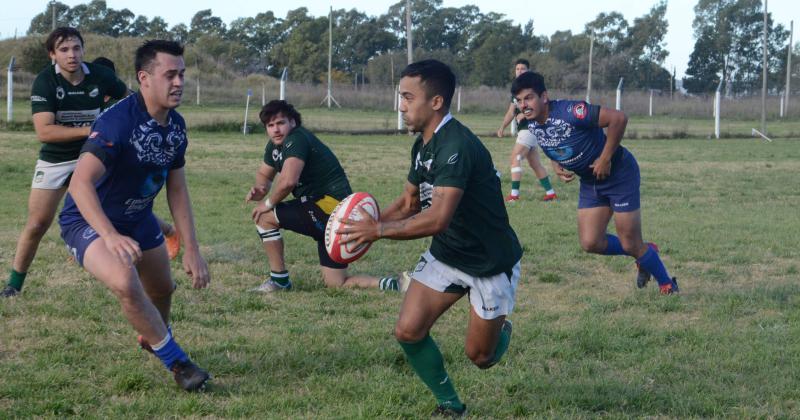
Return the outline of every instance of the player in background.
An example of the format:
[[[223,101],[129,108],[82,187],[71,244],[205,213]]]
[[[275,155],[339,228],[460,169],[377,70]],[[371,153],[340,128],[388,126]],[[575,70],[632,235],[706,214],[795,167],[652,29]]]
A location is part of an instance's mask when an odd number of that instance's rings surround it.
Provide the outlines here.
[[[18,239],[9,279],[0,296],[9,297],[17,295],[21,290],[42,238],[52,223],[58,206],[65,193],[76,165],[79,153],[90,131],[90,127],[102,109],[105,96],[120,100],[127,95],[128,90],[124,83],[111,71],[104,67],[84,62],[84,41],[79,31],[69,27],[59,27],[46,38],[45,46],[53,63],[39,73],[33,82],[31,96],[32,120],[38,140],[42,143],[32,182],[28,203],[27,221]]]
[[[194,288],[206,288],[210,281],[208,267],[199,250],[184,169],[187,142],[185,121],[174,109],[180,105],[184,83],[183,47],[172,41],[146,41],[136,52],[135,67],[140,91],[124,99],[105,112],[97,119],[83,148],[59,220],[61,235],[77,262],[112,291],[120,303],[124,315],[139,334],[139,345],[155,354],[171,372],[180,387],[188,391],[200,390],[209,378],[208,373],[193,363],[173,338],[169,322],[172,295],[176,287],[172,279],[163,236],[152,210],[153,201],[165,184],[169,206],[185,247],[182,264]]]
[[[511,165],[511,171],[512,189],[505,201],[512,202],[519,200],[521,180],[523,172],[521,161],[526,160],[536,175],[540,184],[545,191],[542,201],[549,201],[558,198],[545,168],[541,163],[535,139],[527,128],[528,121],[518,108],[515,100],[512,96],[511,102],[505,115],[501,126],[497,132],[497,137],[503,138],[505,129],[515,118],[518,125],[517,138],[512,150],[510,159]],[[529,70],[530,64],[526,59],[518,59],[515,63],[515,77]]]
[[[408,283],[402,276],[378,278],[364,275],[347,275],[347,264],[341,264],[332,260],[326,250],[324,240],[325,228],[330,215],[339,202],[353,192],[344,171],[334,153],[312,133],[303,126],[301,116],[290,103],[280,100],[272,100],[261,109],[259,116],[265,127],[268,140],[262,162],[256,173],[255,183],[245,197],[245,202],[262,201],[253,209],[252,216],[269,262],[270,277],[252,291],[271,292],[291,289],[292,285],[284,258],[284,245],[280,229],[287,229],[312,238],[317,242],[317,250],[324,283],[328,287],[374,287],[384,290],[404,290]],[[294,199],[284,201],[290,194],[294,195]]]
[[[605,255],[629,255],[636,259],[638,269],[637,286],[642,289],[653,275],[663,295],[679,292],[677,280],[670,277],[660,258],[655,244],[645,244],[642,237],[640,201],[640,172],[636,158],[621,144],[628,118],[623,112],[589,104],[583,101],[549,100],[543,77],[539,73],[525,72],[513,81],[511,91],[524,115],[530,122],[529,129],[546,155],[551,159],[555,173],[565,182],[571,182],[576,174],[580,179],[578,210],[578,231],[581,247],[587,252]],[[607,233],[607,227],[613,215],[618,236]]]
[[[170,260],[174,260],[177,256],[180,250],[180,238],[173,226],[156,216],[160,229],[164,233],[167,252]],[[96,58],[91,63],[104,66],[112,70],[116,75],[116,70],[114,62],[106,57],[101,56]],[[104,109],[106,109],[115,103],[109,95],[104,98]]]
[[[465,414],[466,406],[460,399],[445,369],[443,356],[430,335],[430,330],[439,317],[465,295],[469,295],[470,307],[466,336],[465,352],[474,364],[482,369],[493,367],[508,349],[512,330],[511,322],[505,318],[513,311],[520,270],[521,246],[509,222],[498,177],[489,152],[477,137],[450,114],[449,109],[455,87],[455,76],[447,65],[435,60],[425,60],[408,65],[400,75],[400,108],[405,123],[412,131],[420,133],[412,148],[410,168],[402,195],[382,212],[379,223],[362,211],[363,221],[344,220],[339,233],[347,235],[356,245],[384,238],[411,239],[433,236],[429,250],[422,255],[412,274],[412,280],[404,298],[395,328],[395,336],[416,373],[433,393],[438,404],[433,416],[458,417]]]

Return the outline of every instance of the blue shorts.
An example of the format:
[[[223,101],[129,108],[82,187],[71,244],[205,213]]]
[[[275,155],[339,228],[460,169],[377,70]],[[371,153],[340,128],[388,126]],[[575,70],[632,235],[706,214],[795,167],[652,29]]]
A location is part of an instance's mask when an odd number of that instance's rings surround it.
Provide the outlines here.
[[[77,262],[82,266],[85,252],[93,241],[100,237],[97,233],[86,221],[82,219],[66,225],[61,225],[61,236],[65,243],[70,254],[73,255]],[[144,251],[158,247],[164,242],[164,237],[159,225],[155,216],[152,213],[137,224],[127,225],[114,225],[115,229],[121,234],[132,238],[138,242],[141,250]]]
[[[640,173],[638,164],[634,157],[631,153],[626,153],[618,164],[612,166],[610,176],[602,181],[591,179],[581,179],[578,204],[578,209],[601,207],[609,207],[615,212],[631,212],[640,209]]]

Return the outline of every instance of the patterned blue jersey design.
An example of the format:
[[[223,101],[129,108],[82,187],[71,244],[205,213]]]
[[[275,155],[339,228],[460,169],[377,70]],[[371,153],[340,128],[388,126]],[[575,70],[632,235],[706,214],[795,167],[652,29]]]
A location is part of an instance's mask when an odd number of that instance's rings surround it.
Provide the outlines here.
[[[184,157],[187,144],[186,126],[182,117],[174,110],[169,111],[167,126],[161,126],[147,113],[141,93],[123,99],[100,115],[93,125],[91,133],[81,152],[94,154],[104,163],[106,170],[95,186],[104,212],[114,225],[128,225],[138,223],[152,212],[153,201],[165,183],[169,170],[182,168],[186,162]],[[72,197],[68,193],[59,220],[62,226],[83,219]]]
[[[548,102],[549,108],[549,115],[544,125],[534,121],[529,122],[528,128],[547,157],[555,161],[566,169],[574,172],[582,178],[593,178],[592,170],[589,166],[599,157],[606,143],[606,136],[604,130],[598,125],[600,106],[589,104],[583,101],[553,100]],[[612,158],[612,164],[620,158],[625,152],[624,148],[620,146]]]

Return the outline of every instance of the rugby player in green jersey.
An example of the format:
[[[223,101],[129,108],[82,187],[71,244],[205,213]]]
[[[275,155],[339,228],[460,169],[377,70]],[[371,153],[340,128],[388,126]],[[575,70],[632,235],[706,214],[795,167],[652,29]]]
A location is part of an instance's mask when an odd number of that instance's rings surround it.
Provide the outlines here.
[[[379,278],[363,275],[347,275],[347,265],[332,260],[325,249],[324,232],[329,216],[339,202],[353,192],[348,179],[336,156],[324,143],[302,125],[302,118],[292,105],[282,100],[273,100],[263,107],[259,115],[269,139],[266,146],[263,160],[256,174],[255,184],[246,195],[245,201],[262,201],[251,213],[269,262],[270,276],[262,284],[252,291],[269,292],[287,290],[292,287],[284,257],[284,245],[280,230],[287,229],[312,238],[317,242],[317,250],[324,283],[329,287],[374,287],[383,290],[403,290],[407,282],[403,278],[389,277]],[[295,198],[284,201],[291,194]]]
[[[400,109],[405,123],[411,130],[420,134],[412,147],[410,168],[403,194],[381,213],[380,222],[362,212],[362,221],[342,220],[344,227],[337,232],[349,235],[349,242],[360,244],[384,238],[411,239],[433,236],[430,248],[421,257],[411,276],[411,282],[405,295],[395,329],[395,336],[416,373],[433,393],[438,403],[434,416],[464,416],[467,407],[460,399],[445,369],[442,355],[429,333],[435,321],[464,295],[469,295],[470,311],[466,335],[465,352],[474,364],[483,370],[497,363],[508,348],[511,336],[511,322],[505,318],[512,313],[520,272],[521,246],[509,222],[497,173],[488,150],[470,130],[452,117],[449,110],[455,86],[455,77],[449,67],[435,59],[411,63],[400,75]]]
[[[14,296],[20,292],[41,240],[53,221],[57,207],[64,195],[77,162],[80,150],[90,132],[91,125],[102,110],[105,96],[120,100],[128,94],[127,86],[110,70],[105,67],[84,62],[84,40],[77,29],[66,27],[56,28],[48,37],[45,45],[54,63],[39,73],[34,81],[31,94],[32,118],[37,138],[43,143],[36,166],[28,202],[27,221],[19,237],[7,286],[0,293],[2,297]]]

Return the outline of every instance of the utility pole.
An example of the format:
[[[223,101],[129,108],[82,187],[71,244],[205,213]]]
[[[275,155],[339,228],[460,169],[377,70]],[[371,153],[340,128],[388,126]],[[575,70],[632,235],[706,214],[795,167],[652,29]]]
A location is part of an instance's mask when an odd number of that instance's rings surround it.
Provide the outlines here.
[[[329,45],[328,66],[327,89],[327,94],[323,101],[323,102],[327,101],[327,108],[330,109],[331,107],[331,101],[333,101],[340,109],[341,107],[332,95],[332,19],[332,7],[331,5],[329,15]]]
[[[592,64],[593,50],[594,36],[593,33],[590,37],[589,65],[588,66],[588,80],[587,84],[586,103],[590,103],[591,90],[592,80]]]
[[[410,0],[406,0],[406,24],[407,46],[407,59],[409,65],[413,62],[413,47],[411,17],[411,5]]]
[[[784,115],[788,116],[789,112],[790,87],[791,81],[791,64],[792,52],[793,30],[793,21],[790,21],[790,31],[789,44],[787,48],[787,64],[786,83],[784,101]]]
[[[49,4],[50,4],[52,16],[51,20],[52,24],[52,28],[53,32],[55,30],[57,26],[56,17],[56,0],[50,0]]]
[[[762,56],[763,60],[762,67],[762,88],[761,131],[765,136],[768,135],[766,125],[766,104],[767,82],[767,43],[768,29],[767,25],[768,23],[767,19],[768,15],[767,10],[767,0],[764,0],[764,5],[763,20],[764,24],[763,35],[763,52]]]

